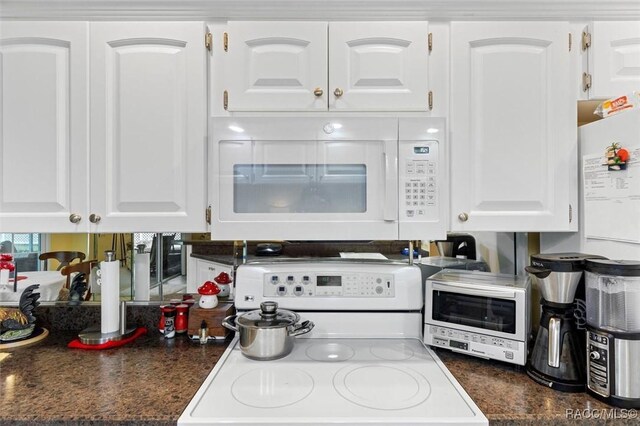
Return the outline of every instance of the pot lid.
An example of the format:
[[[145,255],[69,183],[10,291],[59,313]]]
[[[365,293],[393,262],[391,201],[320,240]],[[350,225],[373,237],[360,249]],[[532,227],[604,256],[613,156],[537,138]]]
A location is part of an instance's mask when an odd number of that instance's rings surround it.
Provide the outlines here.
[[[620,276],[640,276],[640,261],[630,260],[619,260],[597,259],[589,259],[586,263],[586,271],[603,275]]]
[[[547,253],[543,254],[531,255],[531,265],[537,267],[549,269],[555,272],[577,272],[585,270],[585,261],[588,259],[607,259],[603,256],[580,253]]]
[[[296,324],[300,318],[298,314],[294,312],[286,310],[278,310],[278,303],[271,301],[267,301],[260,304],[260,309],[251,311],[243,314],[237,317],[236,322],[242,326],[252,328],[281,328]]]

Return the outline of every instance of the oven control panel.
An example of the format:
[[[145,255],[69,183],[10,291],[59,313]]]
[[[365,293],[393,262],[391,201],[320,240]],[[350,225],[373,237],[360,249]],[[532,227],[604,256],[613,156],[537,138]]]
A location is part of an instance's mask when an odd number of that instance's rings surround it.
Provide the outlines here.
[[[294,272],[277,273],[264,273],[263,284],[263,297],[291,297],[298,298],[321,297],[350,297],[377,298],[394,297],[395,291],[393,274],[360,272],[342,273]]]
[[[488,359],[495,359],[506,362],[521,365],[525,365],[527,356],[527,347],[526,342],[467,331],[460,330],[453,328],[425,324],[424,329],[424,342],[429,345],[449,349],[453,351]]]
[[[587,381],[588,388],[592,391],[605,397],[610,397],[610,387],[609,350],[612,338],[609,334],[596,332],[590,330],[588,333],[587,354],[588,358]]]

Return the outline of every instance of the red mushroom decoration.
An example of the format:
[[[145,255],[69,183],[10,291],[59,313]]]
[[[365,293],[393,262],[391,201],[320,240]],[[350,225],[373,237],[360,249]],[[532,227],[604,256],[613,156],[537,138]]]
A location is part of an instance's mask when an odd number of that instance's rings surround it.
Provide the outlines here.
[[[206,281],[203,285],[198,288],[198,292],[201,296],[199,302],[199,307],[205,309],[211,309],[217,306],[218,302],[217,296],[222,290],[214,282],[210,281]]]
[[[222,271],[218,276],[214,278],[214,282],[217,284],[221,291],[219,297],[228,297],[230,294],[230,285],[232,281],[228,273]]]

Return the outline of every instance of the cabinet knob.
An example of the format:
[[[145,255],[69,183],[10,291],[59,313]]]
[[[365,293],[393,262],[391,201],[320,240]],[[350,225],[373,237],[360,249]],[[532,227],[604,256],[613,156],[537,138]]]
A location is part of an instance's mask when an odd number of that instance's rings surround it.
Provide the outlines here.
[[[466,222],[468,220],[469,216],[467,213],[463,212],[458,215],[458,219],[463,222]]]
[[[314,92],[313,92],[316,97],[321,97],[323,94],[323,89],[318,87],[314,89]]]
[[[101,221],[101,217],[99,215],[95,214],[91,214],[89,218],[89,221],[92,223],[96,224],[100,222]]]
[[[336,88],[334,91],[334,93],[335,97],[339,97],[338,98],[342,96],[343,94],[343,90],[340,88]]]
[[[81,217],[80,215],[74,213],[69,216],[69,218],[70,222],[76,224],[80,222],[82,218]]]

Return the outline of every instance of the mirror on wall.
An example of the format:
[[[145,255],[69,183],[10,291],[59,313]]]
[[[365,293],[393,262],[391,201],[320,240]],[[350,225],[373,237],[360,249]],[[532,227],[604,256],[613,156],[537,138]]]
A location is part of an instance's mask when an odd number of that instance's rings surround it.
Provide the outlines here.
[[[177,233],[74,234],[4,233],[0,233],[0,253],[10,253],[16,269],[8,283],[0,283],[0,305],[16,304],[23,289],[32,284],[40,284],[41,303],[79,303],[100,303],[100,288],[95,282],[97,278],[96,269],[99,262],[105,260],[105,250],[114,251],[116,260],[120,265],[120,298],[127,301],[156,302],[181,297],[186,291],[186,257],[183,242],[183,234]],[[140,280],[136,296],[136,273],[148,273],[148,280]],[[84,273],[92,285],[87,286],[85,281],[78,278],[79,273]],[[135,266],[137,259],[146,266],[137,270]],[[13,275],[17,275],[17,286],[14,282]],[[71,272],[68,278],[63,272]],[[63,267],[69,265],[68,270]]]

